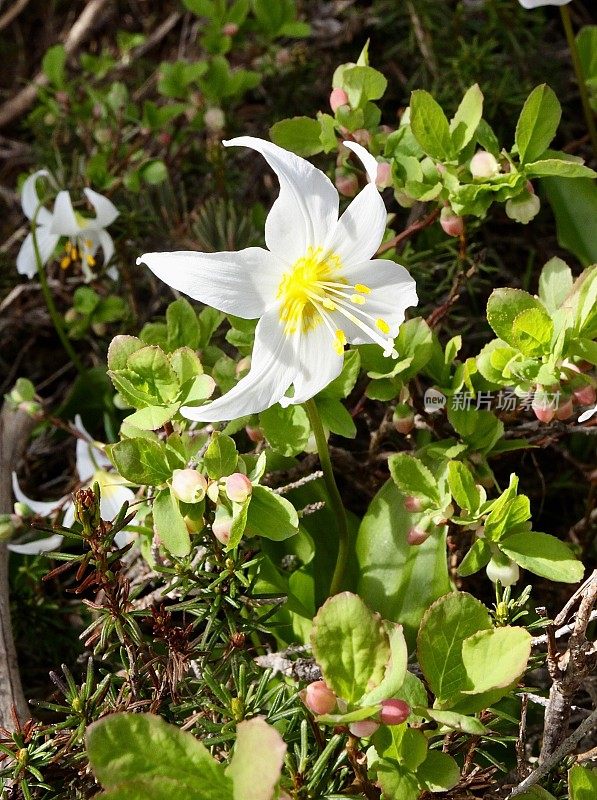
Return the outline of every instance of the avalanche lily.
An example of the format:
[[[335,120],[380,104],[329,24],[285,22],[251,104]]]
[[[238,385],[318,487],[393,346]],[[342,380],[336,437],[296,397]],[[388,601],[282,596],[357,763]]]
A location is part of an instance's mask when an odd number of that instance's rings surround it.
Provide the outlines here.
[[[75,427],[81,436],[76,442],[76,471],[79,483],[85,487],[97,482],[101,489],[100,512],[103,519],[110,520],[117,515],[125,501],[131,503],[134,499],[134,492],[124,484],[124,479],[116,473],[106,471],[111,465],[100,444],[94,441],[84,427],[78,414],[75,419]],[[22,492],[15,472],[12,472],[13,491],[17,501],[27,506],[38,516],[47,517],[64,506],[65,511],[62,525],[66,528],[71,527],[75,520],[75,507],[70,495],[51,501],[38,501],[30,499]],[[8,549],[20,554],[33,555],[53,550],[60,546],[64,536],[56,534],[46,538],[22,544],[9,544]],[[116,546],[122,547],[131,541],[131,535],[125,531],[121,531],[115,537]]]
[[[593,417],[597,412],[597,404],[595,406],[584,411],[578,418],[578,422],[582,423],[583,422],[587,421]]]
[[[40,204],[37,192],[37,181],[41,176],[49,177],[48,170],[39,170],[27,178],[22,189],[22,206],[25,216],[36,224],[36,236],[41,260],[44,265],[49,261],[59,241],[66,240],[60,263],[63,269],[79,262],[86,282],[92,281],[94,275],[92,269],[96,263],[95,257],[99,247],[102,247],[104,264],[108,264],[114,252],[113,240],[106,229],[117,217],[119,213],[111,201],[102,195],[88,188],[83,191],[96,213],[95,218],[88,218],[74,211],[69,193],[64,190],[57,194],[52,212]],[[29,233],[22,245],[17,257],[17,271],[30,278],[36,274],[37,268],[32,234]],[[118,278],[118,270],[113,266],[107,269],[107,274],[113,279]]]
[[[328,177],[309,162],[269,142],[246,136],[223,142],[225,146],[247,146],[262,154],[279,179],[280,192],[264,224],[267,249],[252,247],[236,252],[204,253],[192,252],[146,253],[136,261],[147,265],[161,280],[189,296],[226,313],[249,319],[258,317],[250,371],[227,394],[199,408],[183,407],[180,412],[189,419],[206,422],[233,419],[266,409],[278,402],[283,406],[306,402],[331,382],[341,372],[345,344],[378,343],[387,355],[397,357],[393,341],[405,316],[405,309],[418,303],[414,281],[404,267],[385,259],[370,260],[380,246],[386,225],[386,209],[375,184],[378,165],[374,157],[361,146],[352,142],[344,143],[361,159],[370,181],[338,220],[339,195]],[[292,385],[292,396],[286,395]]]

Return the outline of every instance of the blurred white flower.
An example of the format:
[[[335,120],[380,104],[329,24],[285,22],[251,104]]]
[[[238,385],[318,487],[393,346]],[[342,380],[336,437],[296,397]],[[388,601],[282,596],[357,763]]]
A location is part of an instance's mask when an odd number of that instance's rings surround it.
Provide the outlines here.
[[[587,421],[593,417],[597,412],[597,404],[595,406],[584,411],[578,418],[578,422],[583,422]]]
[[[102,247],[104,264],[108,265],[114,251],[113,239],[105,229],[117,218],[119,213],[111,201],[99,193],[87,188],[83,190],[96,213],[96,218],[88,218],[74,211],[69,193],[64,190],[57,194],[52,212],[40,204],[36,184],[41,176],[49,177],[48,170],[39,170],[27,178],[22,189],[22,206],[25,217],[36,222],[36,236],[41,260],[44,265],[49,261],[60,239],[66,239],[61,265],[64,269],[79,261],[86,282],[93,280],[94,274],[91,268],[95,266],[95,257],[99,247]],[[36,274],[37,268],[33,243],[33,235],[29,233],[22,245],[17,257],[17,271],[30,278]],[[118,278],[118,271],[114,265],[107,269],[107,274],[113,279]]]
[[[124,502],[131,503],[134,499],[134,493],[125,483],[123,478],[113,471],[107,471],[111,464],[100,444],[94,441],[84,427],[81,418],[77,414],[74,425],[83,438],[77,438],[76,447],[76,471],[79,484],[86,488],[97,481],[101,489],[100,510],[102,519],[111,520],[118,514]],[[29,498],[22,492],[15,472],[12,472],[13,491],[17,501],[25,505],[39,517],[47,517],[63,506],[65,510],[62,526],[69,529],[75,521],[75,507],[70,495],[51,501],[37,501]],[[8,549],[20,554],[33,555],[53,550],[60,546],[63,539],[62,535],[56,534],[49,537],[22,544],[9,544]],[[123,530],[114,537],[117,546],[122,547],[131,541],[131,534]]]
[[[542,6],[561,6],[569,3],[572,0],[519,0],[519,3],[526,9],[533,9]]]
[[[414,282],[405,268],[388,259],[371,260],[382,240],[386,225],[386,209],[375,184],[379,164],[372,155],[355,142],[344,143],[364,162],[369,182],[338,220],[339,196],[328,176],[305,160],[269,142],[251,137],[241,137],[223,143],[227,146],[247,146],[261,153],[279,178],[280,192],[264,224],[267,249],[252,247],[236,252],[204,253],[193,252],[147,253],[139,258],[165,283],[219,310],[245,318],[258,318],[250,370],[229,393],[199,408],[183,407],[180,412],[189,419],[203,421],[233,419],[266,409],[278,402],[284,406],[306,402],[336,378],[342,369],[345,344],[378,343],[387,355],[397,356],[393,341],[405,316],[405,309],[418,303]],[[293,395],[285,395],[292,384]]]

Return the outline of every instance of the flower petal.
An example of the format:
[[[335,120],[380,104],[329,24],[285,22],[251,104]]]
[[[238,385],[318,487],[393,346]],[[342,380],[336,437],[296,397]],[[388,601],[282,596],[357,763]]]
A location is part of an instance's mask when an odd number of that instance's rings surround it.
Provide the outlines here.
[[[56,550],[61,544],[63,540],[63,535],[56,534],[49,537],[22,544],[8,544],[8,550],[23,555],[37,555],[42,553]]]
[[[355,316],[361,318],[360,309],[374,319],[367,324],[375,324],[378,319],[385,321],[389,327],[389,338],[395,338],[404,319],[406,309],[418,304],[415,281],[404,267],[388,259],[376,259],[352,266],[343,273],[346,280],[351,284],[362,284],[371,289],[371,293],[366,295],[364,304],[351,309]],[[372,339],[366,336],[365,332],[339,315],[335,318],[339,328],[343,329],[349,342],[356,344],[371,343]]]
[[[587,421],[593,417],[597,412],[597,405],[592,408],[585,410],[578,418],[578,422],[582,423],[583,422]]]
[[[33,237],[30,232],[22,244],[17,257],[16,264],[18,273],[24,275],[30,278],[34,277],[37,272],[37,265],[33,243]],[[42,265],[44,265],[49,261],[60,238],[57,234],[51,233],[49,228],[45,226],[38,226],[36,229],[36,235],[39,252]]]
[[[260,317],[275,299],[280,281],[285,267],[273,254],[257,246],[234,252],[204,253],[189,251],[162,253],[146,253],[137,259],[137,264],[145,263],[156,276],[172,287],[204,303],[224,312],[245,318]]]
[[[102,248],[103,253],[104,267],[108,264],[112,257],[114,252],[114,246],[112,238],[105,230],[100,230],[98,234],[99,243]],[[116,277],[118,277],[118,272],[116,269]]]
[[[28,498],[22,491],[19,484],[16,472],[12,472],[12,484],[13,492],[18,502],[22,503],[30,508],[36,515],[43,517],[48,517],[57,509],[61,506],[65,499],[64,497],[51,501],[38,501]]]
[[[234,419],[264,410],[281,400],[297,373],[297,369],[294,338],[289,337],[284,331],[278,315],[278,309],[270,311],[261,318],[256,328],[254,346],[251,359],[251,370],[229,392],[209,404],[199,407],[182,407],[181,412],[186,418],[204,422]]]
[[[89,188],[85,188],[84,193],[93,207],[96,213],[95,219],[90,219],[86,227],[93,228],[97,230],[101,228],[106,228],[119,216],[119,212],[114,205],[109,199]]]
[[[70,502],[66,508],[62,522],[62,527],[67,529],[72,528],[75,522],[75,507],[73,502]]]
[[[357,156],[365,168],[368,178],[371,183],[375,184],[377,177],[378,163],[374,156],[360,144],[350,141],[344,141],[343,144]]]
[[[81,230],[81,226],[77,220],[68,191],[63,190],[58,193],[54,205],[50,232],[64,236],[76,236]]]
[[[280,185],[280,192],[270,211],[265,224],[265,240],[268,248],[289,265],[305,254],[309,246],[317,247],[323,245],[331,229],[335,226],[338,216],[338,193],[327,176],[309,162],[267,141],[247,135],[223,142],[224,146],[247,146],[261,153],[278,177]]]
[[[109,521],[114,519],[120,511],[125,502],[131,503],[135,499],[135,494],[131,489],[124,485],[124,479],[116,473],[108,473],[104,472],[97,475],[100,485],[101,492],[100,511],[102,519]]]
[[[36,219],[37,224],[48,224],[51,220],[51,215],[47,208],[40,206],[40,201],[37,192],[37,178],[44,176],[49,176],[49,172],[44,169],[35,172],[26,179],[23,185],[21,193],[21,200],[23,212],[29,220]]]
[[[369,183],[352,201],[339,220],[325,247],[340,257],[343,266],[350,266],[361,263],[369,259],[374,255],[382,241],[386,226],[387,212],[382,198],[375,184]]]
[[[314,396],[323,389],[340,374],[343,366],[343,355],[337,353],[334,347],[334,336],[322,322],[306,333],[301,334],[298,344],[298,371],[294,379],[294,394],[292,398],[284,397],[280,399],[280,404],[284,407],[305,402]]]
[[[78,437],[76,441],[76,470],[80,482],[86,484],[90,482],[96,472],[111,466],[111,462],[101,448],[97,447],[95,442],[84,426],[80,415],[75,415],[74,426],[82,438]]]

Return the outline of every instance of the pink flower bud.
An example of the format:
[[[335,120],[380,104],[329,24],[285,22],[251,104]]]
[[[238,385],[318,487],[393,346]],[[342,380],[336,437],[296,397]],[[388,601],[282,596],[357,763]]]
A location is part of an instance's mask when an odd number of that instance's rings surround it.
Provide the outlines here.
[[[337,109],[344,105],[348,105],[349,99],[347,93],[341,88],[337,87],[332,90],[329,100],[330,106],[333,112],[336,113]]]
[[[595,405],[596,399],[596,392],[594,387],[590,385],[586,385],[574,390],[573,394],[575,399],[579,405],[583,405],[591,406]]]
[[[490,178],[496,175],[500,172],[499,164],[494,156],[490,153],[484,150],[479,150],[472,158],[469,167],[471,174],[474,178]]]
[[[337,169],[335,177],[335,185],[339,193],[347,197],[354,197],[358,191],[358,180],[356,175],[346,173]]]
[[[246,426],[245,431],[248,437],[252,442],[257,443],[263,441],[264,437],[262,432],[260,428],[256,427]]]
[[[409,545],[416,546],[420,545],[426,541],[429,536],[429,532],[425,530],[418,526],[413,526],[409,531],[407,535],[407,541]]]
[[[225,24],[222,28],[222,34],[229,36],[235,36],[239,29],[239,27],[235,22],[231,22]]]
[[[207,488],[207,482],[204,476],[195,469],[180,469],[174,471],[172,481],[172,491],[175,497],[182,502],[190,504],[200,502],[205,496]]]
[[[532,404],[532,409],[537,419],[544,423],[548,423],[552,421],[555,415],[555,406],[553,402],[550,402],[546,393],[541,391],[536,391],[533,397]]]
[[[440,224],[443,230],[447,235],[455,237],[461,236],[464,232],[464,221],[462,217],[454,214],[454,213],[448,206],[441,209],[440,218]]]
[[[381,702],[380,720],[382,724],[389,725],[399,725],[405,722],[409,717],[411,710],[409,705],[405,701],[397,699],[390,699]]]
[[[233,502],[242,503],[252,494],[252,484],[248,477],[242,473],[236,472],[225,478],[225,488],[227,496]]]
[[[226,545],[229,543],[231,531],[232,519],[231,517],[221,516],[223,517],[216,518],[212,524],[212,531],[214,536],[221,544]]]
[[[421,501],[418,497],[412,496],[407,496],[404,500],[404,506],[405,510],[411,513],[416,513],[422,510],[423,505]]]
[[[392,169],[391,164],[384,162],[379,162],[377,168],[376,185],[379,190],[392,186]]]
[[[564,420],[569,419],[573,415],[574,411],[572,399],[568,398],[565,402],[560,402],[560,403],[555,411],[555,418],[559,420]]]
[[[223,110],[215,107],[206,110],[204,114],[204,123],[207,130],[212,133],[219,133],[225,128],[225,116]]]
[[[335,709],[337,700],[335,693],[331,690],[323,680],[318,680],[308,685],[302,694],[302,699],[305,704],[314,714],[319,715],[329,714]]]
[[[396,408],[393,415],[393,423],[396,430],[398,432],[405,435],[411,432],[414,426],[414,416],[412,408],[407,403],[401,403]]]
[[[361,738],[367,738],[373,735],[379,727],[378,723],[372,720],[361,720],[363,721],[354,722],[349,725],[349,730],[352,735]]]
[[[371,135],[369,131],[365,129],[356,129],[352,134],[354,141],[355,141],[365,147],[368,147],[371,141]]]
[[[516,198],[509,199],[506,203],[505,210],[508,217],[522,224],[527,224],[536,216],[540,209],[540,199],[534,193],[524,192]]]
[[[167,147],[171,143],[172,137],[170,133],[166,131],[162,131],[157,138],[160,145]]]

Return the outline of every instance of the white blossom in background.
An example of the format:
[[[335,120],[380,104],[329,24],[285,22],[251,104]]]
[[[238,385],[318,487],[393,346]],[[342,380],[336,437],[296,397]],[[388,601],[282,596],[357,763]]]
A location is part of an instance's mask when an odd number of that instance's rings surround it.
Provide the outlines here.
[[[36,223],[36,238],[43,266],[50,260],[60,240],[66,240],[60,262],[64,269],[79,262],[85,279],[87,283],[95,277],[92,269],[95,265],[97,251],[101,246],[104,264],[108,265],[114,251],[113,241],[106,229],[120,214],[111,201],[102,195],[88,188],[83,191],[96,213],[95,218],[88,218],[74,211],[69,193],[64,190],[57,194],[52,212],[40,204],[37,192],[37,179],[50,176],[47,170],[39,170],[27,178],[23,186],[21,198],[23,211],[26,217]],[[17,272],[30,278],[36,274],[37,268],[32,233],[28,233],[17,256]],[[112,279],[118,278],[118,271],[114,265],[105,270]]]
[[[113,471],[108,471],[111,465],[100,444],[94,441],[82,424],[81,417],[76,415],[74,426],[81,436],[76,443],[76,472],[79,484],[83,487],[92,486],[96,481],[101,489],[100,512],[102,519],[111,520],[117,515],[125,501],[131,503],[134,499],[134,493],[125,483],[124,479]],[[27,506],[39,517],[48,517],[59,509],[64,507],[63,527],[70,528],[75,520],[75,507],[70,495],[51,501],[37,501],[29,498],[22,492],[15,472],[12,472],[13,491],[17,501]],[[22,544],[9,543],[8,549],[20,554],[33,555],[53,550],[60,546],[64,536],[56,534],[49,537]],[[131,541],[131,535],[124,530],[115,535],[115,541],[118,547],[122,547]]]
[[[578,418],[578,422],[583,422],[587,421],[593,417],[597,412],[597,404],[595,406],[584,411]]]
[[[339,194],[325,174],[307,161],[265,140],[244,136],[223,143],[227,146],[247,146],[262,154],[279,179],[281,190],[265,222],[265,239],[268,249],[252,247],[236,252],[204,253],[194,252],[146,253],[136,261],[147,265],[162,281],[195,299],[224,312],[244,318],[258,318],[250,370],[229,393],[199,408],[183,407],[180,412],[189,419],[205,422],[237,418],[266,409],[278,402],[283,406],[302,403],[313,397],[341,373],[345,344],[379,343],[386,355],[397,357],[393,341],[409,307],[418,303],[414,281],[405,268],[388,259],[371,260],[382,240],[386,225],[386,209],[375,184],[379,164],[369,152],[354,142],[344,143],[363,161],[369,181],[338,220]]]
[[[519,0],[520,5],[521,5],[526,9],[532,9],[543,6],[560,6],[568,4],[572,0]]]

